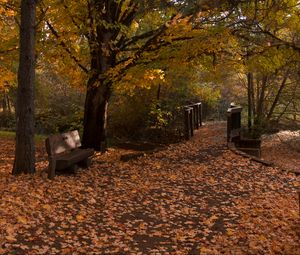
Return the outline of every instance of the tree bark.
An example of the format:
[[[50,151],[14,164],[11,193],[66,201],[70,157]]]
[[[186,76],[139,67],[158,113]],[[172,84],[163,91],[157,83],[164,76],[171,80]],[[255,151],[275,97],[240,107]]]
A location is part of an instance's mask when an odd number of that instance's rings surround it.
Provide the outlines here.
[[[105,151],[107,146],[107,115],[108,103],[111,93],[111,81],[107,78],[102,77],[108,69],[114,66],[115,62],[115,55],[110,50],[109,45],[113,35],[105,30],[104,31],[98,28],[97,31],[98,36],[90,37],[91,57],[91,75],[87,84],[87,89],[85,102],[83,130],[82,144],[84,148],[92,148],[96,151]],[[101,47],[97,47],[97,45],[101,45]],[[98,40],[100,41],[93,41]]]
[[[5,95],[7,106],[8,113],[11,113],[11,105],[10,98],[8,94],[5,94]]]
[[[286,84],[287,78],[288,80],[289,71],[288,69],[284,75],[284,76],[278,91],[272,104],[268,114],[267,115],[267,120],[270,120],[276,107],[281,95],[284,88]]]
[[[92,148],[97,151],[102,151],[106,150],[107,144],[107,114],[108,104],[111,93],[111,81],[106,75],[107,71],[116,64],[116,53],[112,46],[119,32],[119,30],[113,27],[105,27],[99,20],[98,12],[102,12],[104,6],[107,11],[103,16],[112,23],[117,21],[114,16],[117,7],[114,1],[104,1],[91,0],[89,7],[90,27],[88,36],[91,60],[90,75],[87,85],[87,89],[85,102],[83,130],[82,145],[86,148]]]
[[[7,103],[6,94],[5,92],[2,100],[2,109],[5,114],[7,111]]]
[[[252,126],[252,122],[253,104],[252,98],[253,90],[253,74],[249,72],[247,75],[247,86],[248,104],[248,129],[250,130]]]
[[[259,93],[258,91],[257,105],[257,109],[256,116],[254,122],[256,123],[253,123],[260,126],[263,124],[264,120],[264,113],[265,105],[264,107],[265,101],[265,94],[268,82],[269,77],[267,76],[263,76],[262,81],[261,87]]]
[[[158,85],[157,94],[156,98],[158,102],[160,100],[161,86],[160,82]]]
[[[17,96],[16,117],[16,136],[15,157],[13,171],[14,175],[22,173],[35,173],[35,155],[34,132],[34,95],[35,73],[35,24],[36,0],[21,0],[21,16],[20,39],[20,54],[19,59],[18,82]]]
[[[92,148],[98,151],[102,151],[106,150],[107,144],[106,130],[107,126],[107,113],[108,103],[110,96],[110,87],[103,81],[94,82],[92,78],[88,82],[87,92],[86,96],[84,114],[84,128],[82,142],[82,146],[85,148]]]

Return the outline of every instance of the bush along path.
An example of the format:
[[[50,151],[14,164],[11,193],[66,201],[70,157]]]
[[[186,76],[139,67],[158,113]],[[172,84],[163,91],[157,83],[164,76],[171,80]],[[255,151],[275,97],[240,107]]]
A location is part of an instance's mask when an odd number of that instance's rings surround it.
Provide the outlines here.
[[[203,126],[190,141],[172,145],[161,151],[126,162],[120,161],[118,151],[112,150],[94,158],[92,167],[87,170],[81,170],[75,175],[61,175],[50,181],[41,174],[14,177],[10,175],[13,153],[10,148],[14,143],[8,139],[0,139],[1,148],[7,150],[0,162],[0,254],[192,254],[300,254],[299,205],[297,191],[299,184],[295,175],[283,171],[275,167],[268,167],[235,154],[226,148],[225,125],[220,122]],[[38,157],[40,161],[38,165],[39,171],[46,167],[45,152],[41,145]]]

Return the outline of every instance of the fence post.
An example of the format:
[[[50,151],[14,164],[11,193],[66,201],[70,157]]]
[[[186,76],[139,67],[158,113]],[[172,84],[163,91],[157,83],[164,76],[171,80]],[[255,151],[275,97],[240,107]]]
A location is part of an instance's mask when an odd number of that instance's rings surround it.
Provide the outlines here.
[[[188,107],[184,107],[184,118],[185,134],[185,138],[188,140],[190,137],[190,119],[189,121],[190,109]]]
[[[190,109],[190,131],[192,137],[194,134],[194,108],[192,107],[188,108]]]
[[[198,129],[199,129],[199,103],[197,103],[193,105],[194,111],[194,120],[195,128]]]
[[[231,142],[233,140],[240,139],[241,123],[241,117],[242,107],[237,106],[233,106],[227,110],[227,142]]]
[[[188,105],[183,107],[184,111],[184,134],[186,139],[188,139],[192,136],[194,135],[194,129],[199,129],[199,126],[202,126],[202,103],[200,102],[192,105]]]
[[[202,104],[200,101],[199,106],[199,122],[201,128],[202,125]]]

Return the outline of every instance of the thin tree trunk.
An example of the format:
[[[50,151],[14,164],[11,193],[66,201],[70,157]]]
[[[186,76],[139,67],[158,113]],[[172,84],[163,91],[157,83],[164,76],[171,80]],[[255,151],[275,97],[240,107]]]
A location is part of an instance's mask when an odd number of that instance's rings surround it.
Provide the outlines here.
[[[15,157],[13,170],[12,174],[29,173],[35,173],[35,155],[34,132],[34,95],[35,73],[35,24],[36,26],[35,18],[36,0],[21,0],[21,16],[20,39],[20,52],[18,76],[17,102],[16,113],[16,119],[17,123],[16,128],[16,136]]]
[[[252,74],[252,89],[251,94],[252,110],[252,123],[253,125],[253,121],[255,114],[256,116],[256,111],[255,96],[255,92],[254,79],[253,72]]]
[[[255,124],[260,125],[263,123],[264,113],[264,107],[265,93],[268,81],[268,76],[264,76],[262,80],[261,88],[260,89],[259,96],[257,100],[257,112],[255,120]]]
[[[247,86],[248,104],[248,129],[250,130],[252,126],[252,122],[253,104],[252,100],[253,88],[253,74],[249,72],[247,75]]]
[[[295,101],[294,102],[294,99],[292,103],[294,112],[293,115],[293,119],[296,123],[297,119],[297,111],[298,113]]]
[[[279,114],[276,120],[276,122],[279,122],[281,118],[286,112],[287,108],[288,108],[292,101],[291,99],[290,102],[289,100],[285,106],[284,110]]]
[[[8,94],[6,94],[5,97],[6,97],[7,109],[10,114],[11,112],[11,105],[10,98]]]
[[[158,102],[160,99],[161,85],[159,82],[158,86],[156,99],[157,99]]]
[[[259,99],[260,91],[261,87],[260,84],[260,80],[258,76],[256,74],[256,85],[255,100],[255,110],[253,115],[255,120],[255,117],[256,119],[258,109]]]
[[[2,100],[2,109],[5,114],[7,111],[7,106],[6,93],[5,93]]]
[[[278,91],[273,102],[269,111],[267,115],[267,120],[271,120],[270,119],[278,102],[284,88],[286,84],[287,78],[288,80],[289,71],[287,71],[284,75],[284,76]]]

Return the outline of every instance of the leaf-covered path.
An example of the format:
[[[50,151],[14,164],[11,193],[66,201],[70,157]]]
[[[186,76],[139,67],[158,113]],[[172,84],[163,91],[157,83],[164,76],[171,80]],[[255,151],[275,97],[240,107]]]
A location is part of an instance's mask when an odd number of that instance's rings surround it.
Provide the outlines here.
[[[113,150],[103,155],[98,155],[94,158],[92,167],[87,170],[80,170],[78,175],[58,176],[52,181],[46,179],[40,170],[46,167],[44,148],[41,144],[38,154],[38,175],[14,177],[10,175],[13,157],[13,141],[8,139],[0,139],[1,150],[0,169],[0,254],[192,254],[300,254],[299,227],[299,211],[297,193],[298,182],[295,175],[286,173],[277,168],[267,167],[234,154],[226,148],[224,124],[208,124],[199,130],[191,141],[173,145],[159,152],[126,162],[118,161],[118,152]]]

